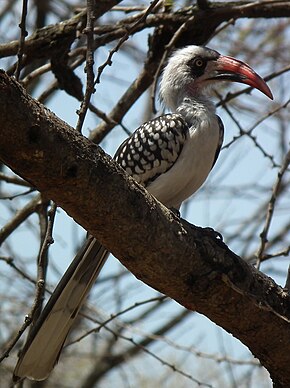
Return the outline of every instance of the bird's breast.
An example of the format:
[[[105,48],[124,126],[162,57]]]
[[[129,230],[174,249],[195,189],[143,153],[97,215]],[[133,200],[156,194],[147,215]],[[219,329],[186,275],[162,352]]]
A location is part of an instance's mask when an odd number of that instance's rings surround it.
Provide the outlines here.
[[[220,128],[217,116],[213,115],[205,115],[205,117],[195,117],[190,128],[188,135],[181,152],[174,165],[165,173],[161,175],[147,187],[148,191],[152,194],[168,207],[174,207],[178,208],[182,202],[188,198],[199,189],[206,179],[213,165],[215,159],[215,155],[219,144]]]

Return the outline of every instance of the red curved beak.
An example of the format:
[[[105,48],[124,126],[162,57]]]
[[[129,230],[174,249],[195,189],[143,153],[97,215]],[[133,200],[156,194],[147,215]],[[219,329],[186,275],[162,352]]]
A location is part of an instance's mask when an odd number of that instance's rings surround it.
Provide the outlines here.
[[[216,60],[215,75],[211,79],[223,80],[227,80],[241,83],[249,85],[259,90],[271,99],[274,99],[271,91],[266,83],[250,66],[243,62],[234,58],[227,56],[220,55],[220,57]]]

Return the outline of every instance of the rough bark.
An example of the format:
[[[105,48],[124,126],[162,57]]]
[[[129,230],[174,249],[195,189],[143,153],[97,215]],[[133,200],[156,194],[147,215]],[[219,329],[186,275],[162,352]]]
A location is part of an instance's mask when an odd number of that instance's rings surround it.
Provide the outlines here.
[[[49,198],[53,199],[71,216],[104,244],[136,277],[174,299],[186,308],[200,312],[242,341],[268,370],[277,386],[290,387],[289,352],[285,351],[285,345],[290,343],[289,321],[290,317],[290,296],[271,279],[247,264],[218,239],[210,233],[180,220],[152,197],[107,156],[99,147],[78,133],[36,101],[29,97],[19,84],[1,70],[0,77],[0,159]]]

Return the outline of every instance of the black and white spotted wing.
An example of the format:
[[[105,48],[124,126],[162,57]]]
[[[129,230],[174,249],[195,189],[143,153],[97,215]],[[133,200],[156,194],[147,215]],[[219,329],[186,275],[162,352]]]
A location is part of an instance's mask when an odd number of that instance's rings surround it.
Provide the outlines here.
[[[188,134],[189,130],[188,126],[180,114],[166,114],[150,121],[142,125],[127,139],[120,146],[115,155],[115,160],[138,182],[145,186],[156,179],[160,174],[164,173],[172,167],[180,154],[184,143]]]

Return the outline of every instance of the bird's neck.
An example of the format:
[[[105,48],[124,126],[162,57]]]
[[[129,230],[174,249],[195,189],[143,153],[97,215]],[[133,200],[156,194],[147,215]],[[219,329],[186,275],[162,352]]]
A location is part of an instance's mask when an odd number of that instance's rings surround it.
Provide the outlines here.
[[[199,98],[187,97],[183,98],[181,104],[176,108],[176,112],[182,115],[185,120],[191,127],[194,123],[198,120],[206,119],[212,117],[210,116],[215,116],[216,109],[214,104],[208,98],[201,96],[197,97]]]

